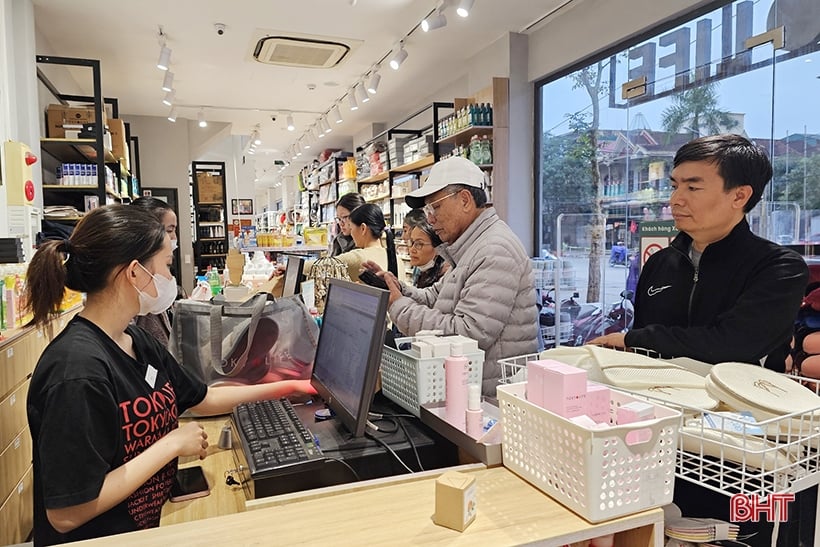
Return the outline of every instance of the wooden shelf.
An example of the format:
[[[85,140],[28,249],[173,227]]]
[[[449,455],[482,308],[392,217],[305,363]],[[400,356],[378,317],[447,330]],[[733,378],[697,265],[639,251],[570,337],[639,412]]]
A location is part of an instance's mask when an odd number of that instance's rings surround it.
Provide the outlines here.
[[[386,170],[376,175],[371,176],[363,179],[359,179],[357,182],[360,184],[375,183],[381,182],[385,180],[389,177],[389,171]]]
[[[219,206],[224,207],[224,204],[221,202],[198,202],[197,205],[198,206],[204,205],[209,206]]]
[[[88,192],[89,190],[94,191],[98,190],[98,185],[45,185],[45,184],[41,187],[45,190],[72,191],[79,191]]]
[[[434,162],[434,156],[431,154],[412,162],[389,169],[391,173],[409,173],[418,171],[433,164]]]
[[[224,237],[201,237],[197,239],[200,241],[223,241],[228,238]]]
[[[96,141],[93,139],[72,139],[50,138],[42,138],[40,142],[42,150],[64,163],[76,163],[97,162],[97,156]],[[113,155],[110,150],[104,149],[104,159],[105,163],[118,163],[118,161]]]
[[[452,143],[456,144],[462,142],[467,142],[474,135],[489,135],[493,133],[493,126],[470,126],[456,133],[440,139],[436,142],[441,143]]]
[[[224,224],[222,221],[201,221],[197,223],[201,226],[220,226]]]
[[[390,198],[390,194],[382,194],[371,198],[367,198],[364,200],[368,203],[380,201]]]
[[[227,256],[227,253],[215,253],[213,254],[201,254],[198,256],[203,257],[216,257]]]

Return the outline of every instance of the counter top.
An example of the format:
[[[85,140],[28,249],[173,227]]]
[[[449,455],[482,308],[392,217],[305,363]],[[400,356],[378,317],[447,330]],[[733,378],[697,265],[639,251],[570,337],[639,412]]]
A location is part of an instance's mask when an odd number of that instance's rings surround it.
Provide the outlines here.
[[[417,544],[480,545],[514,545],[538,542],[544,545],[558,546],[616,532],[615,547],[661,546],[663,538],[663,513],[659,508],[593,525],[568,510],[504,467],[487,469],[467,469],[476,477],[478,490],[478,508],[476,520],[462,533],[438,526],[433,523],[435,477],[428,473],[415,479],[406,475],[373,482],[369,485],[354,484],[330,489],[318,497],[315,492],[285,495],[256,501],[256,510],[121,535],[116,538],[117,546],[164,547],[168,545],[205,546],[224,544],[235,546],[274,544],[367,544],[376,545]],[[82,543],[90,545],[110,543],[112,538],[102,538]]]

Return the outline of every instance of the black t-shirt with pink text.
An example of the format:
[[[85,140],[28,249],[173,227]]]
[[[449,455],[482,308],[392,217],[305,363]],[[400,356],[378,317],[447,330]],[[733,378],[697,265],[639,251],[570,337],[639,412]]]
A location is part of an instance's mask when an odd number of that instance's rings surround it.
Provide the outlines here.
[[[46,348],[33,373],[27,403],[29,426],[33,441],[34,481],[34,545],[48,545],[109,535],[158,526],[162,507],[168,497],[178,461],[172,460],[124,501],[69,533],[61,534],[51,526],[46,516],[46,509],[60,509],[85,503],[98,498],[106,474],[137,456],[159,439],[177,427],[179,414],[202,401],[208,387],[185,372],[163,346],[146,332],[132,325],[125,330],[132,338],[136,360],[123,351],[115,342],[93,323],[79,316],[73,319],[59,336]]]

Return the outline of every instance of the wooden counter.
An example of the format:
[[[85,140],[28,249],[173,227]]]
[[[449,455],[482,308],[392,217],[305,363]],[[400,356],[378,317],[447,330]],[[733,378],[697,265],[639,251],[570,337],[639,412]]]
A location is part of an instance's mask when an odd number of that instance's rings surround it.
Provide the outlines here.
[[[505,468],[466,470],[476,476],[478,489],[478,510],[476,520],[462,533],[438,526],[433,523],[435,477],[428,474],[417,478],[403,476],[374,481],[369,485],[352,484],[328,489],[319,498],[314,491],[255,501],[256,510],[121,535],[115,539],[118,546],[163,547],[170,545],[224,545],[241,546],[276,544],[366,544],[381,545],[445,543],[449,545],[513,545],[538,542],[544,545],[558,546],[616,532],[616,547],[661,547],[663,539],[663,512],[656,509],[598,524],[591,524],[568,510]],[[113,538],[102,538],[82,543],[90,545],[111,543]]]

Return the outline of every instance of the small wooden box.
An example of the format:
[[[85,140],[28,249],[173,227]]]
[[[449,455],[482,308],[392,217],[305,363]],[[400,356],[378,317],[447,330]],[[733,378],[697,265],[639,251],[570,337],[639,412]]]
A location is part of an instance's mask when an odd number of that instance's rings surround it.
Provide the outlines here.
[[[444,472],[436,481],[435,490],[435,512],[433,519],[437,525],[444,526],[462,532],[472,523],[476,516],[476,510],[477,490],[475,477],[455,471]]]

